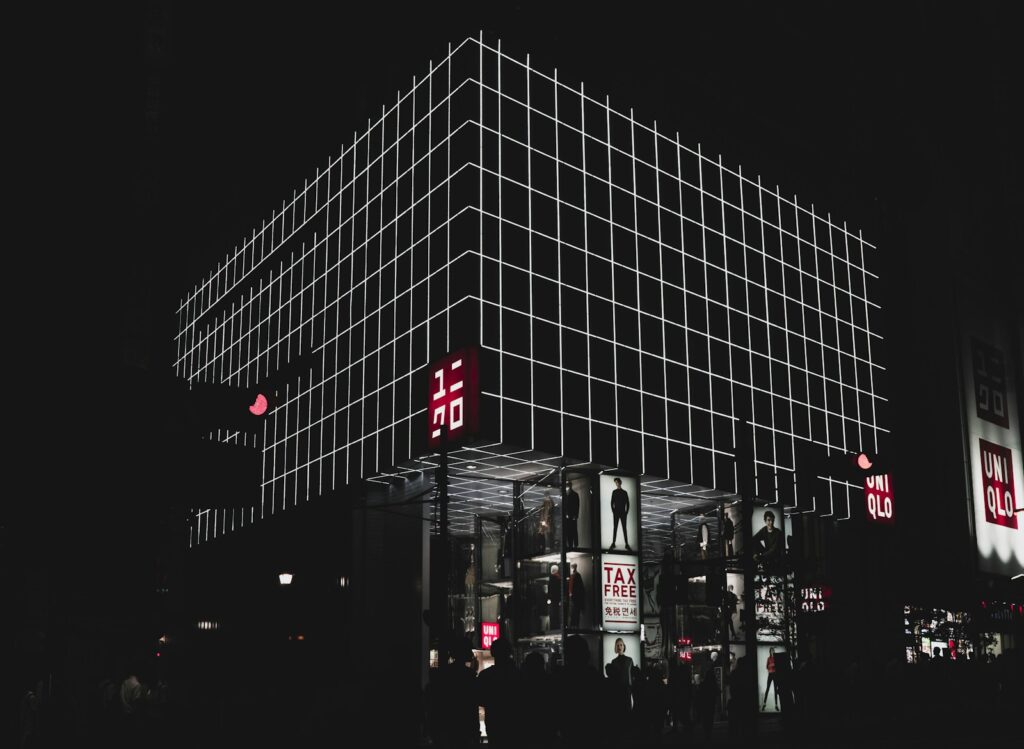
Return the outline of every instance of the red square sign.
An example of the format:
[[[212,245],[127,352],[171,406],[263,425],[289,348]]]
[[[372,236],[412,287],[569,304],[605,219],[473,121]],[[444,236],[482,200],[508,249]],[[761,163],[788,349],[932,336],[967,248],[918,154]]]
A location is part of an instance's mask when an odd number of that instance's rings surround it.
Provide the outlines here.
[[[881,474],[866,477],[864,489],[865,493],[867,519],[872,522],[892,525],[894,521],[894,499],[891,476],[890,474]]]
[[[463,436],[474,435],[478,430],[479,384],[477,353],[475,348],[466,348],[449,354],[432,365],[429,371],[430,381],[428,389],[428,444],[433,450],[441,446],[441,426],[448,425],[448,443],[458,440]]]
[[[500,637],[500,627],[498,622],[481,622],[481,643],[482,649],[489,649],[494,641]]]
[[[1018,528],[1018,521],[1015,512],[1015,491],[1014,487],[1012,453],[1010,449],[979,438],[981,457],[982,484],[984,495],[982,499],[985,509],[985,517],[987,522],[1014,529]]]

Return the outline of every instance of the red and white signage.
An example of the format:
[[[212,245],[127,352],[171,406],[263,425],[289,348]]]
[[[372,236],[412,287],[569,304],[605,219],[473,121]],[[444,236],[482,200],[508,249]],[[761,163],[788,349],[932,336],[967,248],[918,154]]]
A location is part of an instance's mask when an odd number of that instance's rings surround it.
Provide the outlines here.
[[[984,512],[986,522],[1014,529],[1018,528],[1018,521],[1015,512],[1015,496],[1012,450],[979,438],[980,446]]]
[[[606,630],[622,632],[639,631],[640,624],[638,565],[637,557],[622,555],[603,555],[602,560],[602,600],[603,622]]]
[[[478,433],[479,389],[478,359],[476,348],[466,348],[449,354],[432,365],[429,371],[428,403],[429,447],[435,449],[441,446],[441,426],[448,426],[448,443]]]
[[[892,488],[891,474],[880,474],[866,477],[864,489],[865,495],[867,519],[872,522],[890,525],[894,523],[894,498]]]
[[[486,650],[490,648],[493,642],[500,637],[500,627],[498,622],[481,622],[481,647]]]

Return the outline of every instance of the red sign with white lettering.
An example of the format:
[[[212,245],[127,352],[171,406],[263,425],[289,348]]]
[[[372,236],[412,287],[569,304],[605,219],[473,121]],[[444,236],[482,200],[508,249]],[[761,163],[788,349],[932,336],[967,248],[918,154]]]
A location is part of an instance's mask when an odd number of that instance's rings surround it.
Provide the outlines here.
[[[482,649],[489,649],[494,641],[500,637],[500,627],[498,622],[481,622],[481,643]]]
[[[981,456],[982,484],[984,495],[982,499],[985,507],[985,518],[987,522],[1014,529],[1018,528],[1018,521],[1015,512],[1015,496],[1012,455],[1012,450],[979,438]]]
[[[866,477],[864,486],[867,517],[869,521],[890,525],[894,523],[894,497],[892,487],[891,474],[880,474]]]
[[[435,449],[441,446],[441,426],[448,426],[448,443],[478,432],[479,388],[478,361],[476,348],[467,348],[451,353],[433,364],[429,369],[428,405],[428,447]]]

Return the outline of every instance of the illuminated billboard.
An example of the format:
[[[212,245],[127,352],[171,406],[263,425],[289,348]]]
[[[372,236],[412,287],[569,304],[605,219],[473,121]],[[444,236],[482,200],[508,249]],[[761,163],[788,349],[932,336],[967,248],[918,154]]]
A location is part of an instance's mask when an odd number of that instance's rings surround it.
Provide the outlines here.
[[[974,531],[981,572],[1012,576],[1024,572],[1024,529],[1018,507],[1024,506],[1018,495],[1024,479],[1022,475],[1022,451],[1016,388],[1016,372],[1013,341],[1004,326],[990,320],[987,324],[975,319],[962,327],[962,360],[968,459],[970,468]]]

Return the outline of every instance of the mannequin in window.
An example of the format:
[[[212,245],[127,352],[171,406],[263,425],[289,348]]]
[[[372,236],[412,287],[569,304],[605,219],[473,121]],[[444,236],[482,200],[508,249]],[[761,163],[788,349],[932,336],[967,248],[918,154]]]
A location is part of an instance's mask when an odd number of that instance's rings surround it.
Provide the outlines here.
[[[545,494],[539,513],[538,532],[542,553],[546,553],[550,549],[552,545],[555,503],[549,494]]]
[[[572,550],[578,548],[579,544],[578,525],[578,520],[580,512],[580,497],[575,488],[576,481],[572,481],[568,484],[563,503],[563,510],[565,522],[565,541],[567,550]]]
[[[550,572],[547,585],[547,601],[549,612],[549,630],[559,629],[561,626],[562,581],[558,564],[552,564],[550,568]]]
[[[578,571],[578,565],[575,563],[571,563],[571,573],[568,580],[568,592],[570,611],[570,627],[574,629],[578,629],[580,625],[580,617],[585,605],[585,588],[582,576]]]
[[[615,549],[619,526],[621,525],[626,551],[631,551],[628,539],[627,527],[626,522],[630,506],[630,502],[627,492],[622,489],[622,480],[617,477],[613,479],[616,488],[612,491],[610,501],[610,507],[613,517],[613,538],[609,550]]]
[[[699,527],[699,549],[700,559],[704,560],[708,559],[708,554],[710,538],[710,533],[709,528],[706,522],[702,522]]]
[[[730,557],[734,556],[734,548],[733,544],[735,532],[735,526],[729,514],[725,512],[722,528],[722,538],[726,557]]]
[[[730,634],[733,639],[737,637],[735,628],[733,618],[737,612],[738,602],[738,597],[734,591],[734,585],[730,584],[723,595],[722,602],[723,613],[728,617],[728,626]]]

